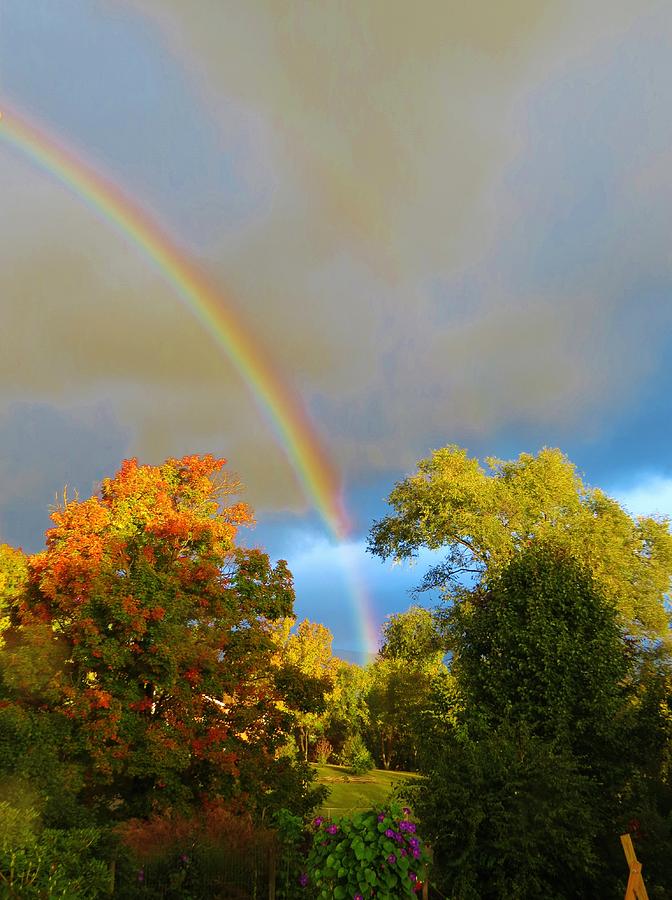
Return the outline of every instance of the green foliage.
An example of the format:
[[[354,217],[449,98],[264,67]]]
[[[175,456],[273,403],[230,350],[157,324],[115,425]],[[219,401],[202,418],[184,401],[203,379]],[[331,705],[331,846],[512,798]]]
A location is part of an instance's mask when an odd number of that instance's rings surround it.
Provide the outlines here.
[[[400,900],[412,897],[428,859],[426,851],[416,832],[416,826],[400,808],[394,805],[387,810],[368,812],[330,822],[319,817],[314,821],[315,832],[307,863],[306,895],[317,900],[344,900],[368,898],[374,892],[377,900]]]
[[[366,698],[370,683],[370,674],[368,670],[342,660],[337,660],[334,688],[327,698],[327,708],[324,718],[324,733],[338,754],[348,736],[353,733],[366,733],[369,725],[369,711]]]
[[[382,628],[383,638],[380,654],[381,658],[402,660],[417,667],[436,669],[440,664],[445,652],[445,639],[432,612],[414,604],[407,611],[388,616]]]
[[[558,450],[544,449],[535,456],[522,453],[516,461],[487,460],[487,470],[457,446],[448,446],[419,462],[417,472],[396,485],[388,499],[395,512],[374,524],[370,534],[369,550],[380,557],[410,558],[422,547],[447,550],[445,561],[428,572],[422,587],[451,593],[465,576],[487,582],[532,541],[543,540],[565,548],[590,570],[607,599],[616,607],[631,633],[668,640],[669,617],[664,604],[672,573],[672,538],[668,522],[644,517],[635,522],[613,499],[583,483],[570,461]]]
[[[293,815],[289,810],[281,809],[273,815],[273,824],[276,830],[278,841],[278,856],[279,862],[276,883],[276,897],[280,900],[295,900],[299,891],[299,883],[309,845],[308,838],[302,817]]]
[[[0,770],[2,777],[0,784],[0,798],[22,806],[29,805],[39,809],[41,823],[50,828],[84,827],[94,824],[91,813],[81,799],[85,768],[79,758],[79,744],[73,732],[72,722],[46,710],[37,710],[13,704],[0,705]]]
[[[374,768],[374,761],[362,737],[358,733],[354,733],[347,738],[340,753],[340,763],[345,766],[349,767],[352,773],[358,775],[363,775],[370,771]]]
[[[370,746],[384,768],[393,767],[406,770],[415,770],[420,743],[423,738],[422,727],[423,714],[427,707],[433,682],[443,669],[440,659],[435,655],[428,660],[408,662],[402,658],[378,656],[369,667],[369,688],[367,696],[369,726],[367,730]]]
[[[597,851],[595,835],[606,831],[599,805],[595,802],[593,781],[581,773],[571,753],[531,734],[527,728],[504,725],[477,739],[448,740],[425,761],[426,782],[407,788],[433,850],[433,879],[450,900],[474,900],[507,897],[523,900],[540,897],[556,900],[583,897],[609,898],[615,895]],[[617,832],[611,832],[608,839],[618,842]]]
[[[273,629],[273,639],[278,648],[275,658],[276,668],[275,680],[283,697],[283,704],[291,710],[295,725],[295,733],[304,760],[308,762],[310,745],[317,735],[323,733],[326,726],[328,705],[333,698],[339,660],[332,655],[332,633],[324,625],[304,619],[292,633],[296,621],[287,617]]]
[[[612,765],[620,758],[627,698],[623,684],[627,673],[632,669],[632,655],[618,625],[615,612],[598,589],[594,579],[564,550],[538,543],[516,556],[487,591],[475,590],[465,595],[446,612],[446,631],[455,650],[452,672],[460,686],[464,701],[476,717],[481,715],[485,729],[506,721],[525,723],[536,733],[551,740],[562,739],[579,755],[597,767],[603,762]]]
[[[669,738],[661,704],[665,685],[639,662],[633,640],[623,635],[616,613],[593,576],[564,549],[538,540],[516,555],[488,587],[464,591],[445,615],[445,626],[454,651],[452,671],[458,691],[452,719],[438,716],[423,748],[421,768],[427,779],[415,791],[416,805],[434,847],[438,876],[455,898],[498,897],[506,887],[511,897],[617,896],[623,868],[618,839],[634,810],[651,811],[651,792],[660,797],[661,753]],[[649,860],[669,855],[670,841],[654,815],[647,820],[657,827],[657,848],[651,841]]]
[[[0,893],[4,896],[27,898],[67,898],[71,900],[93,900],[108,892],[110,887],[110,869],[104,858],[103,833],[98,829],[39,829],[37,812],[30,809],[20,809],[2,800],[0,804]]]

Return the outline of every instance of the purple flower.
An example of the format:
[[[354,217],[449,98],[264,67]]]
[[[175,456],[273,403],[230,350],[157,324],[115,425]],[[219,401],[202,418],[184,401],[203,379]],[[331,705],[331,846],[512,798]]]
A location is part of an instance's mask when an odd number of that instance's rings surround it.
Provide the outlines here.
[[[180,857],[180,862],[184,864],[188,863],[189,862],[189,858],[187,854],[182,854]]]
[[[385,836],[389,838],[394,838],[396,835],[394,831],[392,829],[388,828],[385,832]]]
[[[418,838],[416,837],[410,837],[408,841],[409,845],[413,848],[418,848],[420,843]]]
[[[407,851],[406,849],[402,849],[401,852],[402,857],[408,856],[407,855]]]
[[[320,816],[317,816],[313,821],[314,828],[315,827],[319,827],[323,824],[324,818]]]
[[[395,833],[395,838],[398,843],[401,844],[404,842],[404,838],[402,834],[398,833]]]
[[[138,873],[137,878],[138,882],[144,882],[144,870],[140,869]]]
[[[333,824],[329,826],[326,829],[329,834],[333,835],[337,833],[339,829],[337,825]]]
[[[384,821],[386,817],[384,813],[382,813],[377,816],[378,822],[382,822]]]
[[[405,816],[409,816],[411,814],[411,810],[407,807],[403,807],[403,812]]]
[[[309,879],[308,875],[306,872],[302,872],[299,877],[299,883],[302,888],[304,888],[308,885]]]
[[[355,893],[353,897],[353,900],[364,900],[363,895],[360,893]]]
[[[417,874],[413,872],[409,872],[409,878],[412,882],[416,882],[417,880]]]
[[[387,858],[387,862],[391,865],[395,864],[396,862],[396,857],[393,853],[389,854]]]
[[[413,848],[412,853],[413,856],[416,860],[420,858],[421,854],[419,849],[417,848]]]

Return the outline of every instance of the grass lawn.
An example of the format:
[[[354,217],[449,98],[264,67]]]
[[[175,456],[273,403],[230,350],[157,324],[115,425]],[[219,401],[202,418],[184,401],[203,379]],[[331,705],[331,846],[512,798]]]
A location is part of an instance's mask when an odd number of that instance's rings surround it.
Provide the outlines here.
[[[365,775],[359,776],[349,774],[347,768],[339,766],[313,764],[318,774],[318,782],[327,786],[330,792],[320,810],[320,814],[338,817],[352,811],[369,809],[385,802],[388,798],[394,786],[403,783],[406,779],[417,777],[413,773],[379,770],[373,770]]]

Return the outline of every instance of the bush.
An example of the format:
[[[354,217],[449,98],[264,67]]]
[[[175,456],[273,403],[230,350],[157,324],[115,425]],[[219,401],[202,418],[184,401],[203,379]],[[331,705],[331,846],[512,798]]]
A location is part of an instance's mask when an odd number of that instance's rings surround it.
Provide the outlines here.
[[[239,814],[219,801],[205,804],[199,814],[184,815],[176,813],[156,815],[147,820],[129,820],[116,828],[126,854],[120,858],[118,868],[118,893],[125,898],[140,896],[145,900],[152,898],[168,898],[235,897],[242,888],[266,885],[269,858],[277,840],[273,830],[256,826],[248,815]]]
[[[321,738],[316,744],[315,749],[315,755],[317,762],[323,765],[327,764],[330,757],[331,757],[333,750],[331,743],[325,738]]]
[[[344,900],[369,898],[374,890],[377,900],[400,900],[412,897],[419,888],[428,859],[427,853],[417,833],[417,825],[409,819],[410,811],[392,804],[389,810],[371,811],[331,822],[319,817],[313,823],[315,830],[312,847],[308,856],[306,871],[301,875],[300,883],[311,900]]]
[[[600,839],[610,830],[596,796],[600,789],[593,780],[578,770],[578,765],[566,749],[560,749],[523,729],[504,725],[490,735],[475,740],[447,738],[443,750],[436,748],[433,765],[425,780],[405,788],[423,824],[424,833],[432,846],[437,885],[447,897],[462,900],[503,897],[560,899],[564,898],[617,896],[599,853]],[[616,829],[609,838],[615,849],[620,851]]]
[[[345,742],[341,752],[339,758],[341,764],[350,768],[353,774],[360,775],[366,774],[374,768],[374,761],[360,734],[355,734],[348,737]]]
[[[20,810],[6,802],[0,802],[0,895],[27,898],[62,897],[71,900],[92,900],[109,891],[110,872],[101,847],[103,832],[98,829],[39,829],[35,810]]]

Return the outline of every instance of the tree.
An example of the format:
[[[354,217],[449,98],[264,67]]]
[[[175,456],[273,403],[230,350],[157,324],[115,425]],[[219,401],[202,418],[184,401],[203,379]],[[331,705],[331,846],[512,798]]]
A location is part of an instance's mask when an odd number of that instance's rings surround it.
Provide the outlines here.
[[[99,494],[85,500],[66,501],[51,515],[55,525],[46,535],[46,550],[28,558],[26,585],[11,593],[0,685],[0,743],[17,742],[39,758],[43,749],[31,746],[27,737],[37,724],[43,733],[60,736],[48,743],[69,777],[73,796],[102,819],[121,818],[197,803],[205,796],[237,798],[252,811],[306,801],[306,772],[274,754],[293,722],[277,703],[283,696],[274,678],[272,628],[275,621],[292,614],[293,582],[284,560],[273,566],[265,553],[235,546],[237,527],[253,522],[251,512],[243,503],[228,503],[239,486],[223,472],[224,459],[189,456],[152,467],[128,459],[114,477],[103,482]],[[4,777],[17,777],[26,770],[26,760],[0,755]]]
[[[463,702],[454,728],[445,728],[428,744],[420,765],[428,779],[418,793],[419,808],[440,849],[437,858],[445,879],[462,885],[456,896],[498,896],[508,881],[515,896],[611,896],[620,878],[617,838],[637,803],[637,779],[648,767],[651,753],[637,737],[644,720],[651,739],[654,719],[663,728],[662,716],[637,699],[637,643],[623,631],[617,613],[589,571],[564,548],[539,540],[517,554],[488,585],[462,591],[461,599],[446,613],[446,628],[454,653],[451,668]],[[457,802],[464,814],[461,829],[456,828]],[[462,874],[456,874],[456,859],[461,859]],[[558,863],[568,871],[559,879]]]
[[[380,654],[382,658],[398,660],[432,670],[439,668],[445,652],[445,639],[432,612],[417,605],[412,605],[407,611],[388,616],[382,628],[383,638]]]
[[[445,636],[441,634],[436,619],[429,610],[414,605],[404,612],[391,615],[383,625],[383,642],[378,656],[369,668],[370,684],[367,696],[370,744],[375,756],[386,769],[391,767],[409,769],[416,769],[419,744],[423,738],[424,722],[434,684],[443,678],[446,672],[443,662]]]
[[[372,526],[368,550],[381,558],[412,558],[421,547],[446,550],[446,559],[427,573],[420,589],[438,589],[448,597],[465,580],[488,582],[531,542],[543,540],[566,548],[591,571],[608,600],[615,606],[631,633],[655,639],[669,639],[669,616],[665,606],[672,574],[672,539],[668,521],[642,517],[635,521],[612,499],[599,490],[585,485],[568,459],[557,449],[543,449],[535,456],[522,453],[516,461],[486,460],[487,470],[455,445],[434,452],[432,456],[419,462],[417,472],[397,484],[387,499],[395,511]]]
[[[333,690],[326,697],[327,704],[326,715],[325,734],[330,742],[336,755],[340,753],[348,738],[366,733],[369,723],[369,711],[367,703],[367,696],[370,683],[370,670],[344,660],[337,659],[336,678]]]
[[[633,650],[624,639],[615,611],[597,587],[593,578],[566,550],[538,542],[514,558],[487,590],[476,589],[445,613],[446,630],[455,654],[451,670],[458,683],[466,706],[483,719],[484,731],[505,721],[525,722],[538,736],[567,743],[578,757],[590,761],[590,766],[615,765],[622,756],[623,737],[618,727],[628,700],[626,677],[633,672]]]
[[[308,761],[310,743],[316,733],[324,730],[326,709],[335,687],[338,662],[332,654],[333,636],[327,626],[304,619],[295,632],[290,631],[295,623],[295,619],[286,619],[275,632],[275,639],[280,651],[276,654],[276,664],[281,668],[283,683],[287,685],[288,700],[293,711],[300,752],[304,759]]]

